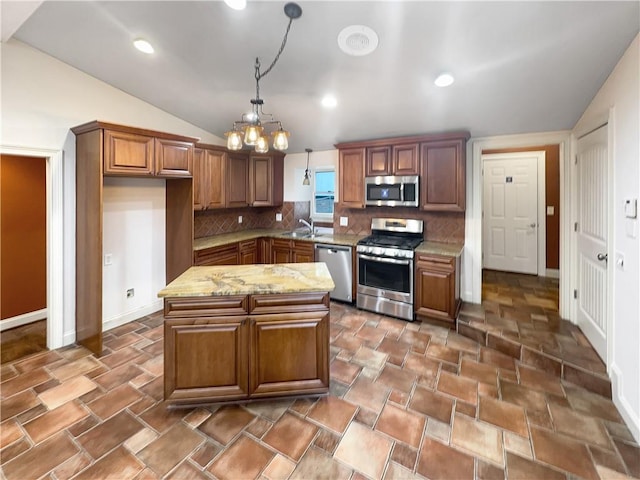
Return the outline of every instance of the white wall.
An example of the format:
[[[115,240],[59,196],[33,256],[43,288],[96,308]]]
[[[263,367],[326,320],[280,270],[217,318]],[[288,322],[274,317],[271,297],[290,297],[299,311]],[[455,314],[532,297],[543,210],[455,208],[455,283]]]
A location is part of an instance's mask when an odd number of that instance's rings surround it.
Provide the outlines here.
[[[61,62],[18,41],[12,40],[0,44],[0,58],[2,75],[0,112],[1,116],[0,145],[63,151],[63,219],[55,218],[55,222],[63,222],[64,236],[64,285],[63,289],[64,345],[75,341],[75,139],[69,128],[95,119],[196,137],[207,143],[224,144],[223,140],[209,133]],[[118,279],[113,279],[114,284],[104,286],[118,292],[126,290],[127,286]],[[164,273],[156,271],[153,286],[164,280]],[[125,255],[126,247],[120,251],[114,247],[113,255]],[[148,236],[150,231],[142,229],[139,235]],[[159,238],[155,231],[151,237]],[[119,314],[127,314],[125,309]]]
[[[312,186],[302,186],[307,159],[307,152],[303,153],[291,154],[286,155],[284,162],[284,201],[290,202],[301,201],[310,201],[312,197]],[[309,169],[327,167],[331,167],[335,168],[337,173],[338,159],[339,154],[337,150],[326,150],[324,151],[313,151],[309,156]],[[336,192],[336,202],[338,198],[338,192]],[[336,190],[338,187],[336,180]]]
[[[640,441],[640,245],[638,237],[638,219],[625,219],[623,205],[626,198],[639,199],[640,190],[640,34],[634,40],[576,125],[573,132],[576,138],[598,126],[611,115],[610,128],[612,141],[613,175],[613,235],[612,241],[615,254],[624,254],[624,269],[618,268],[613,260],[609,262],[610,272],[613,276],[613,308],[611,361],[609,368],[612,380],[614,401],[632,430],[636,440]]]

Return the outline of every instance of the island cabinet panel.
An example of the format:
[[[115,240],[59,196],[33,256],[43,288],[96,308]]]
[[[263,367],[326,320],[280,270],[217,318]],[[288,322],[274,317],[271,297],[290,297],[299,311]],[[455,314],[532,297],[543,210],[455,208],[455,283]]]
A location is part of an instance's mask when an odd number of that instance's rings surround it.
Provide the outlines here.
[[[213,397],[223,400],[232,400],[246,398],[248,394],[248,362],[247,342],[248,330],[245,317],[221,317],[214,320],[210,318],[197,318],[189,320],[170,320],[165,325],[165,347],[172,354],[165,357],[165,398],[170,401],[207,399]]]
[[[172,405],[191,405],[211,402],[242,401],[271,397],[326,394],[329,389],[329,292],[308,292],[304,293],[195,297],[165,297],[164,354],[164,398]]]
[[[251,337],[250,382],[251,397],[260,397],[283,393],[290,395],[298,394],[321,393],[327,390],[329,383],[328,348],[327,335],[329,315],[327,312],[274,315],[265,315],[251,319],[250,333]]]
[[[422,254],[417,256],[415,282],[415,312],[418,316],[429,317],[449,322],[455,322],[460,305],[459,290],[459,257],[449,257],[434,255],[426,255]]]

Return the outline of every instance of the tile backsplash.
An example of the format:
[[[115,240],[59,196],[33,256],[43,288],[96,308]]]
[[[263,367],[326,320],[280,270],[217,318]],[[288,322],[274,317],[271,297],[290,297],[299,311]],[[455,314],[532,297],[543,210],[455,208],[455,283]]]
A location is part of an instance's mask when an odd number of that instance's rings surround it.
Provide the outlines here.
[[[369,234],[371,229],[371,218],[389,218],[419,219],[424,221],[425,240],[446,243],[464,243],[465,238],[465,212],[425,212],[415,208],[393,207],[369,207],[365,209],[354,209],[342,208],[336,202],[334,217],[334,234]],[[345,227],[340,226],[340,216],[348,218],[349,226]]]
[[[203,211],[195,211],[194,216],[194,238],[200,238],[225,233],[229,233],[259,228],[292,230],[298,227],[298,219],[303,218],[308,219],[310,212],[310,202],[285,202],[279,207],[250,207],[227,209],[218,209]],[[276,222],[276,213],[282,213],[282,222]],[[242,216],[242,223],[238,222],[238,216]]]

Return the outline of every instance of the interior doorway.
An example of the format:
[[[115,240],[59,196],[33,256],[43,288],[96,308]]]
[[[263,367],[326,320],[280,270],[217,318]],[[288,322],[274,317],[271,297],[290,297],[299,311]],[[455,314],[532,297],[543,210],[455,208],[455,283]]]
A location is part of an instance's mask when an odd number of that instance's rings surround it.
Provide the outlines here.
[[[22,156],[1,154],[0,160],[0,234],[2,241],[0,245],[2,261],[0,265],[0,339],[2,350],[2,364],[46,349],[47,285],[47,162],[45,157]]]

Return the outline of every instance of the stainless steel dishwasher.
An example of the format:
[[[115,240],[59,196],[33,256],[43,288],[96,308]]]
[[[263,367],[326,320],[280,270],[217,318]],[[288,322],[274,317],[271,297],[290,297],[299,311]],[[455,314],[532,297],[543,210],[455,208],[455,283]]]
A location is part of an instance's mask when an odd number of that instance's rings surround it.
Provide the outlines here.
[[[348,246],[324,244],[315,244],[315,260],[318,262],[324,262],[327,266],[336,288],[330,293],[330,298],[347,302],[353,302],[352,293],[353,278],[352,265],[352,248]]]

